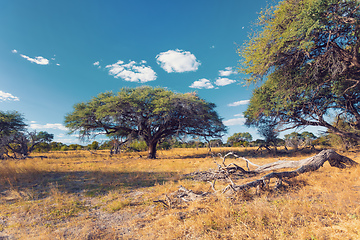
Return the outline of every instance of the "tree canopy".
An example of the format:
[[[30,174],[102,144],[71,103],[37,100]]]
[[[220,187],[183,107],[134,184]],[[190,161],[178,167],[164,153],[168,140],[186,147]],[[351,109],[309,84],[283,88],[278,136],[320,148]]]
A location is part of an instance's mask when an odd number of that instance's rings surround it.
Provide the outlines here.
[[[261,30],[256,32],[239,52],[242,58],[240,70],[248,76],[247,83],[257,83],[264,79],[263,84],[255,89],[245,114],[247,126],[258,126],[269,122],[281,130],[305,126],[321,126],[342,137],[347,138],[360,139],[360,115],[359,111],[360,91],[360,2],[353,0],[285,0],[261,13],[258,23]],[[332,123],[333,119],[340,116],[351,125],[353,131],[347,131],[338,127]]]
[[[226,128],[215,110],[215,104],[207,102],[199,97],[194,93],[179,94],[162,88],[147,87],[129,88],[122,88],[116,95],[111,92],[101,93],[87,102],[78,103],[74,107],[74,111],[65,116],[65,126],[70,129],[70,133],[79,132],[80,137],[89,137],[99,134],[114,135],[129,138],[141,137],[147,144],[149,151],[149,158],[156,158],[156,147],[160,140],[173,135],[185,135],[207,137],[221,137],[224,132],[226,132]]]
[[[0,111],[0,137],[7,136],[11,134],[11,133],[24,131],[26,126],[28,126],[24,123],[24,119],[23,116],[19,113],[15,111],[11,112],[6,112]]]

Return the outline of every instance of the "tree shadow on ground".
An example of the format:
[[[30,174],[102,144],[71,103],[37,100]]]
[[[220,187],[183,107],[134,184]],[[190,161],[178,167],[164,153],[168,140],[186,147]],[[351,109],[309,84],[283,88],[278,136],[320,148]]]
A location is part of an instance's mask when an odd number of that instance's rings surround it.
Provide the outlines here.
[[[154,186],[157,183],[161,184],[168,181],[173,181],[179,179],[179,174],[174,172],[114,172],[92,171],[76,171],[72,172],[40,172],[17,175],[12,179],[8,179],[0,184],[0,197],[10,190],[23,191],[30,191],[35,192],[39,199],[45,197],[49,194],[51,188],[55,187],[64,193],[74,193],[83,194],[87,196],[98,196],[105,195],[111,191],[117,190],[121,191],[125,191]]]

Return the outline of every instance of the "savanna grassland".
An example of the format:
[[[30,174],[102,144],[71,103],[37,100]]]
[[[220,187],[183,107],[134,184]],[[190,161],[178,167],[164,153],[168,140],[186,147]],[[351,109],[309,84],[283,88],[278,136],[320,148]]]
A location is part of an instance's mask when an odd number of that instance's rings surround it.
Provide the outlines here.
[[[90,152],[86,151],[52,152],[44,154],[46,158],[33,154],[31,158],[23,160],[2,160],[0,167],[0,239],[360,239],[360,168],[341,169],[333,168],[327,163],[318,171],[304,174],[292,179],[289,185],[278,191],[266,191],[259,194],[252,189],[235,195],[216,193],[197,201],[183,203],[169,207],[153,201],[165,199],[165,195],[175,192],[181,185],[196,192],[213,192],[209,183],[197,182],[184,177],[184,174],[216,167],[213,157],[207,154],[207,149],[174,149],[158,152],[158,158],[154,160],[145,159],[146,153],[124,153],[112,157],[105,151]],[[317,154],[314,152],[305,154],[295,153],[278,156],[253,154],[253,148],[218,148],[211,151],[225,153],[232,150],[258,164],[268,163],[278,160],[298,160]],[[359,151],[340,153],[360,163]],[[246,165],[242,160],[232,158],[227,160],[242,166]],[[220,190],[228,184],[218,182],[215,187]]]

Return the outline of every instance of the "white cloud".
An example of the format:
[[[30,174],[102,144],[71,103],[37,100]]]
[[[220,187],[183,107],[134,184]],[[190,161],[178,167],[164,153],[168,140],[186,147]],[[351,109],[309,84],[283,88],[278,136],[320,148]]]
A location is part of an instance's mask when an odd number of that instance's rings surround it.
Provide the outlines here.
[[[20,54],[15,48],[14,50],[13,48],[12,53],[18,54],[23,58],[33,63],[35,63],[41,65],[48,65],[50,64],[50,60],[52,61],[55,61],[55,56],[56,56],[55,54],[52,58],[48,59],[41,56],[37,56],[34,58],[32,58],[26,55],[22,54]],[[58,66],[60,66],[60,64],[58,63],[55,64]]]
[[[4,92],[0,90],[0,102],[5,101],[19,101],[19,98],[17,97],[12,95],[12,94]]]
[[[119,60],[118,62],[110,65],[105,66],[109,69],[109,74],[115,77],[116,78],[121,78],[125,80],[126,81],[143,83],[156,80],[157,76],[156,72],[152,70],[152,68],[148,66],[145,66],[146,61],[143,60],[139,63],[134,62],[136,61],[131,61],[125,65],[123,61]]]
[[[244,116],[241,112],[240,114],[236,114],[233,116],[238,117],[244,117]]]
[[[240,125],[244,125],[244,124],[246,120],[245,118],[234,118],[236,119],[231,119],[224,121],[223,120],[224,125],[229,126]]]
[[[20,55],[20,56],[26,59],[31,62],[41,65],[47,65],[49,64],[49,60],[41,56],[38,56],[34,58],[31,58],[25,55],[21,54]]]
[[[201,79],[192,83],[193,84],[189,87],[192,88],[196,88],[200,89],[204,88],[206,89],[210,89],[214,88],[214,87],[208,79],[202,78],[204,79]]]
[[[97,67],[99,70],[101,68],[100,63],[101,62],[97,61],[93,63],[94,66],[98,66]]]
[[[196,71],[201,64],[196,58],[193,54],[188,51],[185,51],[177,49],[175,50],[168,50],[167,52],[163,52],[157,55],[156,58],[157,62],[165,71],[169,73],[173,72],[177,72],[179,73],[191,71]]]
[[[233,74],[237,74],[237,71],[233,70],[233,67],[226,67],[225,70],[220,70],[219,72],[219,76],[229,76]]]
[[[236,80],[232,80],[228,78],[218,78],[215,82],[216,85],[219,86],[225,86],[233,83],[237,81]]]
[[[56,129],[66,131],[67,129],[66,127],[59,123],[53,123],[55,124],[48,123],[44,125],[38,124],[34,121],[29,122],[31,123],[29,127],[29,128],[34,129],[42,130],[45,129]]]
[[[228,104],[228,106],[236,106],[245,105],[249,103],[251,101],[249,100],[242,100],[240,101],[239,101]]]

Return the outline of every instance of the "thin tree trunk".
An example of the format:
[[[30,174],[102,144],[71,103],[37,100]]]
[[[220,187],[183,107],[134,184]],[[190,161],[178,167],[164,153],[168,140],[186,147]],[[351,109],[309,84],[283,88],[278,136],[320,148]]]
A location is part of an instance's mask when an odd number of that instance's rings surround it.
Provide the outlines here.
[[[156,159],[156,152],[157,142],[155,141],[156,142],[152,142],[148,143],[148,158],[151,159]]]

